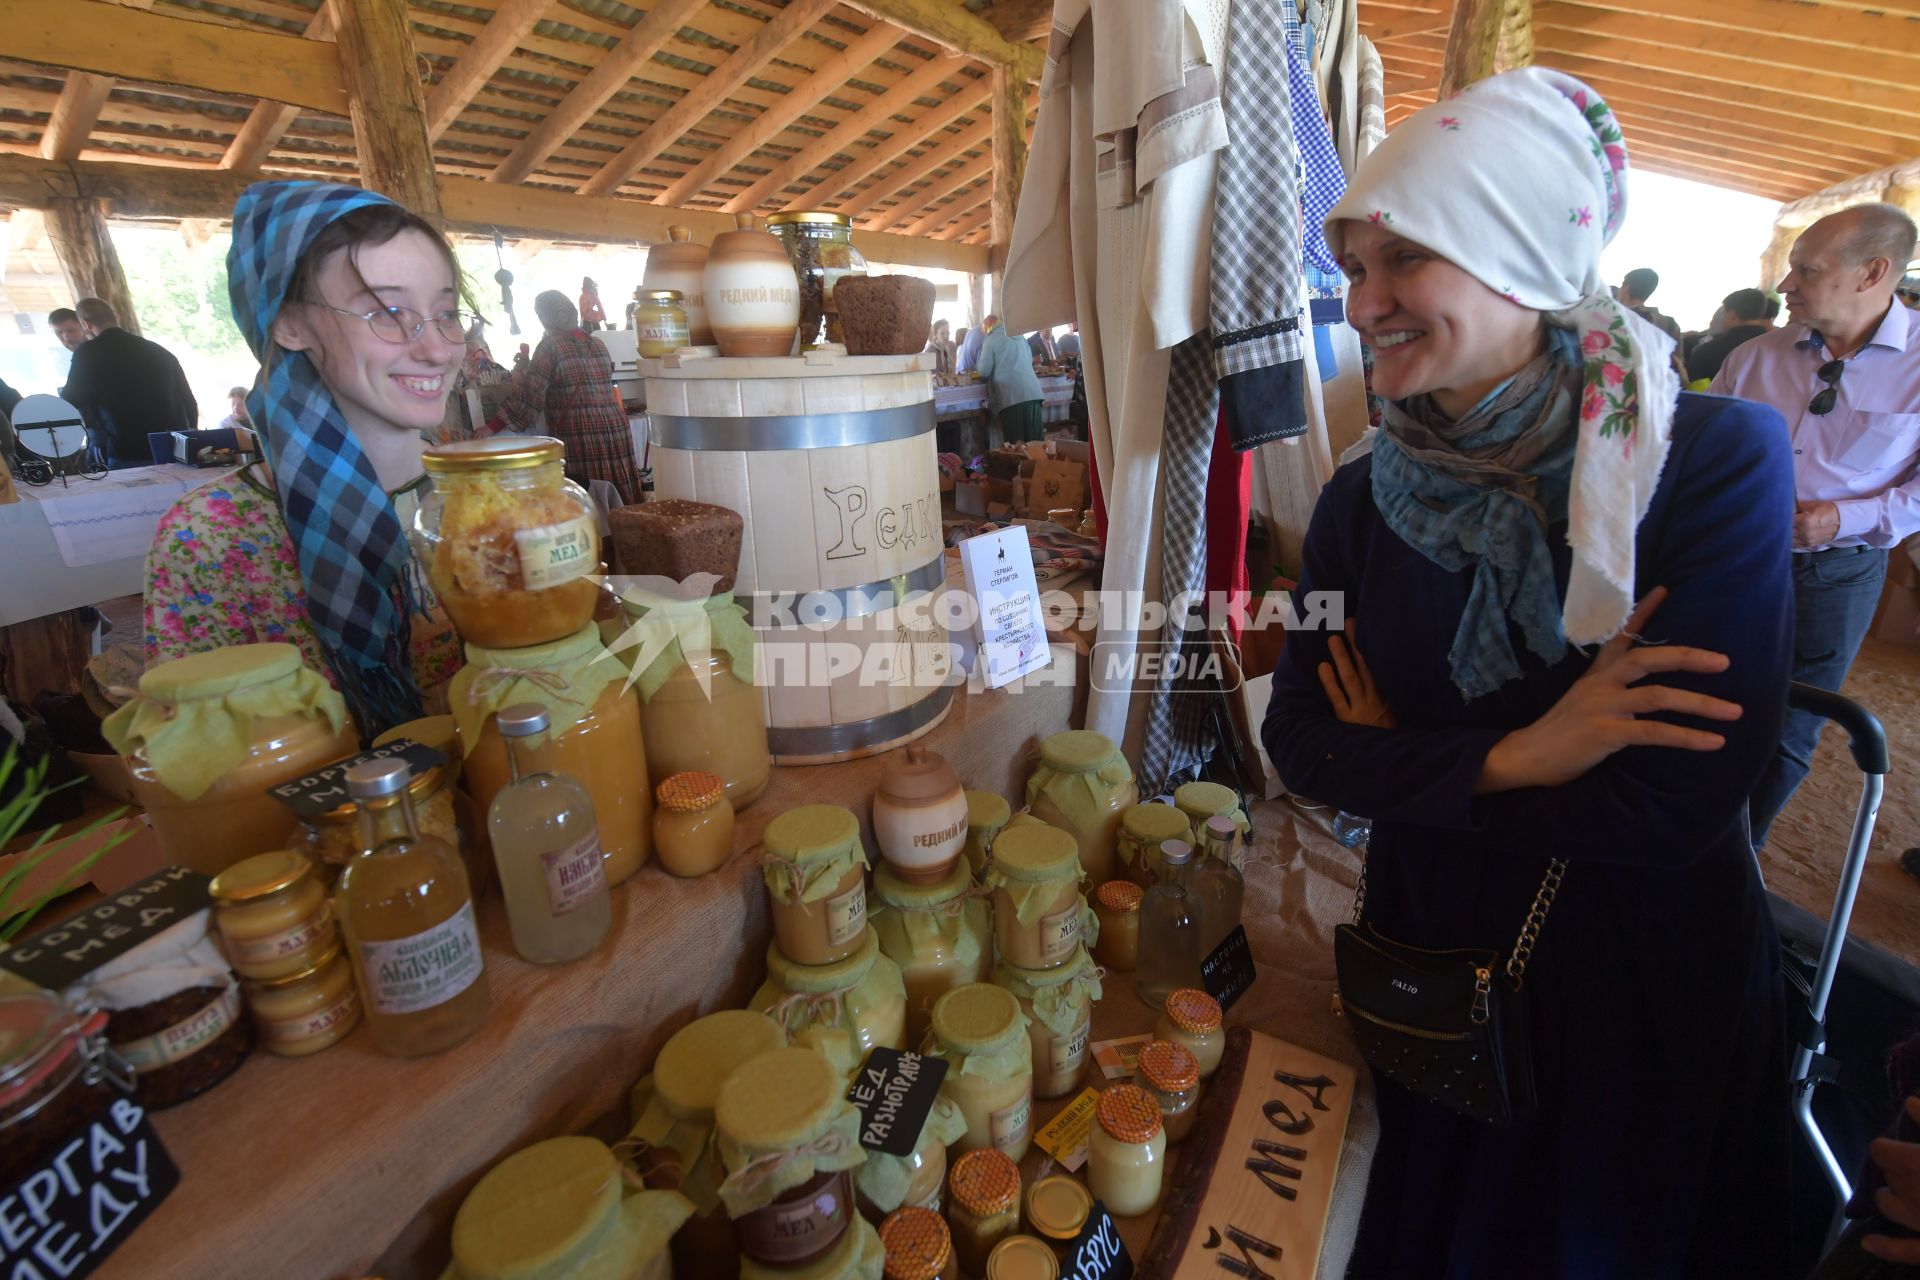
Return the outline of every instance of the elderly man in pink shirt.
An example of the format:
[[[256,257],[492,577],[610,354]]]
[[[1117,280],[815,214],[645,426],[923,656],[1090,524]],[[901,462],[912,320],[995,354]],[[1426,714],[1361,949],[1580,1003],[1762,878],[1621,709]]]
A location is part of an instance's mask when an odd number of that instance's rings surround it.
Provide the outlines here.
[[[1789,324],[1736,348],[1710,386],[1713,392],[1762,402],[1778,409],[1787,421],[1796,477],[1794,576],[1797,610],[1794,678],[1831,690],[1839,689],[1865,636],[1881,593],[1889,550],[1920,528],[1920,314],[1895,303],[1894,292],[1916,247],[1916,224],[1903,210],[1889,204],[1867,204],[1843,210],[1811,225],[1795,243],[1780,291],[1788,307]],[[1756,846],[1806,774],[1823,722],[1805,713],[1789,713],[1780,746],[1749,801]]]

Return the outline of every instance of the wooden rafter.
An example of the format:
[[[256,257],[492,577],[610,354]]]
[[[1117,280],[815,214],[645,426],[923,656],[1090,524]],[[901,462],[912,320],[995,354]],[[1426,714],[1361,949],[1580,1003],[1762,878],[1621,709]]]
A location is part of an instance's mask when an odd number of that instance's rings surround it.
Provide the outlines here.
[[[867,32],[814,71],[777,104],[763,112],[751,124],[737,130],[731,138],[703,162],[666,188],[654,203],[679,204],[702,191],[764,145],[776,139],[792,123],[878,59],[891,54],[897,62],[914,56],[894,53],[901,34],[887,22],[878,22]]]
[[[221,160],[221,167],[248,172],[259,169],[299,116],[301,107],[263,100],[258,102],[229,145]],[[331,0],[324,0],[303,34],[304,38],[316,41],[331,40],[333,35]]]
[[[931,210],[901,226],[901,218],[888,223],[885,217],[875,220],[876,228],[884,230],[900,229],[904,235],[923,235],[953,219],[956,214],[974,206],[980,183],[993,181],[990,167],[980,167],[962,172],[955,181],[940,184],[937,196],[919,208]]]
[[[940,86],[949,80],[965,85],[964,69],[966,61],[947,56],[936,56],[926,65],[908,75],[839,126],[797,152],[722,206],[727,213],[753,209],[839,153],[850,153],[855,141],[877,128],[887,128],[897,135],[901,127],[894,118],[903,111],[913,109],[921,97],[940,97]]]
[[[900,127],[888,139],[831,173],[805,195],[807,204],[832,203],[835,199],[898,160],[908,160],[899,174],[915,173],[908,183],[925,176],[932,168],[921,168],[922,160],[909,160],[911,149],[951,141],[945,131],[968,116],[980,117],[963,133],[976,143],[989,137],[985,100],[989,84],[976,82],[961,89],[937,107],[926,109],[911,123]],[[862,203],[863,196],[855,196],[845,208],[863,210],[900,187],[891,185],[880,191],[879,184],[891,181],[891,176],[883,175],[875,182],[871,201]]]
[[[1804,67],[1809,44],[1845,47],[1850,70],[1858,65],[1856,55],[1920,57],[1920,9],[1903,15],[1885,5],[1868,6],[1882,11],[1866,12],[1826,2],[1816,8],[1777,0],[1553,0],[1535,5],[1538,22],[1571,30],[1581,29],[1578,10],[1619,12],[1662,26],[1673,39],[1684,41],[1690,36],[1747,33],[1782,37],[1799,50],[1799,61],[1791,65]],[[1717,39],[1703,47],[1720,48]]]
[[[516,48],[550,7],[551,0],[505,0],[459,60],[434,86],[427,100],[427,130],[430,138],[438,138],[462,112],[478,91]]]
[[[1045,39],[1051,28],[1054,5],[1052,0],[996,0],[987,9],[978,11],[979,15],[989,21],[1002,36],[1014,43]]]
[[[912,33],[919,34],[943,46],[993,65],[1007,65],[1016,77],[1027,82],[1037,82],[1044,70],[1045,54],[1033,44],[1008,40],[989,22],[950,0],[850,0],[854,7]]]
[[[70,73],[42,136],[40,153],[44,158],[58,160],[75,158],[84,146],[115,84],[113,77],[75,71]],[[121,0],[128,8],[151,9],[154,0]]]
[[[1027,159],[1026,142],[1028,134],[1027,85],[1004,67],[995,67],[991,73],[993,105],[992,112],[992,241],[1003,249],[1011,244],[1014,221]]]
[[[967,151],[991,146],[992,120],[984,118],[971,126],[954,133],[941,133],[924,140],[930,149],[918,159],[896,171],[882,176],[864,190],[840,205],[840,211],[859,218],[880,201],[923,180],[947,165],[962,159]]]
[[[617,46],[606,52],[588,75],[573,88],[496,171],[492,180],[503,183],[520,183],[568,137],[572,135],[664,47],[689,17],[705,7],[707,0],[659,0]]]
[[[636,138],[594,178],[580,187],[581,194],[592,196],[608,195],[618,190],[632,174],[657,156],[782,50],[834,7],[835,0],[795,0],[747,43],[737,48],[696,87]]]

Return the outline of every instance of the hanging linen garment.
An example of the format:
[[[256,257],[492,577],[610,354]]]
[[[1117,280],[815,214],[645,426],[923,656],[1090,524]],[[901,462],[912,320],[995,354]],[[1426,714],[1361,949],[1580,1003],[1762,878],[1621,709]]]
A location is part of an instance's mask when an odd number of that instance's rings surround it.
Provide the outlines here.
[[[1228,143],[1216,72],[1227,17],[1225,0],[1057,0],[1038,115],[1006,267],[1004,309],[1010,328],[1024,330],[1079,321],[1093,452],[1109,521],[1097,657],[1113,671],[1095,671],[1085,726],[1108,735],[1138,759],[1149,699],[1133,697],[1133,660],[1142,642],[1164,637],[1143,627],[1143,602],[1163,599],[1160,532],[1168,511],[1161,460],[1174,349],[1205,330],[1213,200],[1219,150]]]
[[[1359,148],[1353,164],[1348,167],[1351,173],[1384,139],[1387,130],[1384,115],[1384,68],[1378,49],[1370,39],[1362,36],[1360,40],[1360,129]]]

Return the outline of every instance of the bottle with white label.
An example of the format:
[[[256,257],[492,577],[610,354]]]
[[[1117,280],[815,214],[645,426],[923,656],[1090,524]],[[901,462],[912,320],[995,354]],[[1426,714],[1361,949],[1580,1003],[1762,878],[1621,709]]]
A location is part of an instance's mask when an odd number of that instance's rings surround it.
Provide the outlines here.
[[[408,793],[410,770],[404,759],[395,757],[356,765],[347,774],[348,793],[359,809],[362,853],[346,865],[336,895],[339,917],[376,1047],[397,1057],[439,1053],[465,1040],[484,1020],[489,1000],[469,883],[458,852],[445,840],[420,832]]]
[[[488,826],[515,949],[523,959],[540,964],[564,963],[585,955],[602,941],[611,922],[608,889],[592,798],[576,780],[554,771],[548,709],[536,703],[520,703],[501,710],[495,719],[507,753],[512,781],[498,791],[490,806]]]
[[[1139,955],[1136,981],[1138,996],[1151,1007],[1160,1008],[1172,990],[1201,986],[1200,971],[1201,912],[1187,884],[1193,850],[1185,841],[1169,840],[1160,845],[1161,868],[1158,881],[1146,891],[1140,913]]]
[[[1187,885],[1198,906],[1201,918],[1199,948],[1203,960],[1241,923],[1244,898],[1244,877],[1231,861],[1239,831],[1231,818],[1216,816],[1207,820],[1202,835],[1205,854],[1196,858],[1189,870]]]

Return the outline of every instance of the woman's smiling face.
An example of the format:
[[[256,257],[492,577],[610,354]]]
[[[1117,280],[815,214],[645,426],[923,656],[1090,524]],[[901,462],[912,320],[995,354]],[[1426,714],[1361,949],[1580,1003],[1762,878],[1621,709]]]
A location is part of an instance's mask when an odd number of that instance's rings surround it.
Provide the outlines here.
[[[1444,257],[1380,225],[1350,220],[1344,227],[1340,264],[1348,279],[1346,317],[1374,353],[1374,392],[1391,401],[1429,393],[1442,412],[1457,419],[1540,352],[1545,337],[1542,314],[1501,296]]]

